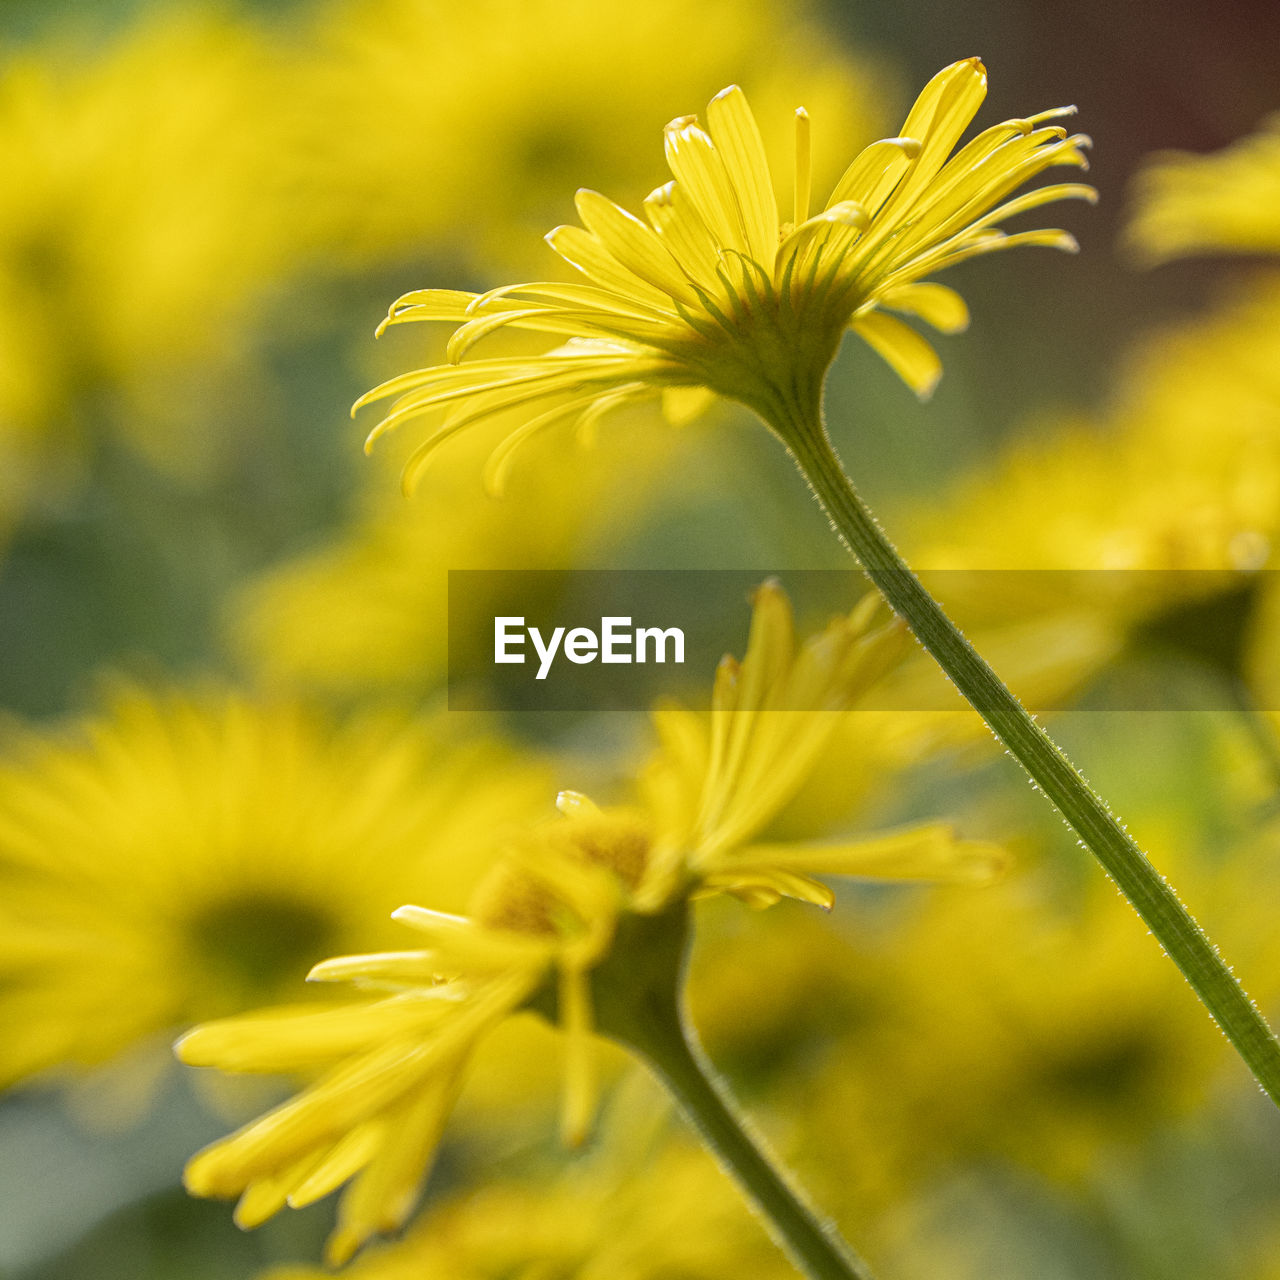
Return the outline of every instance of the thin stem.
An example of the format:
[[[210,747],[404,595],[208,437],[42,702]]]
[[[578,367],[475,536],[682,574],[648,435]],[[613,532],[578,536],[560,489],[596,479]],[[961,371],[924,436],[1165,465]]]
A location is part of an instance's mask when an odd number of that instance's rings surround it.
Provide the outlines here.
[[[842,538],[894,610],[908,622],[916,636],[1096,857],[1168,953],[1268,1095],[1280,1106],[1280,1043],[1215,948],[1163,878],[1070,761],[954,625],[892,545],[842,469],[820,417],[774,405],[780,420],[770,423],[786,443]]]
[[[776,1160],[752,1134],[708,1062],[681,1010],[689,941],[689,905],[683,901],[658,916],[623,916],[609,957],[591,975],[597,1030],[633,1051],[652,1067],[718,1160],[762,1218],[773,1239],[810,1280],[871,1280],[871,1274],[830,1223],[821,1219]],[[556,1021],[559,1012],[549,1005],[543,1012]]]
[[[707,1145],[769,1227],[771,1235],[799,1269],[813,1280],[872,1280],[870,1272],[829,1221],[823,1221],[782,1170],[778,1162],[753,1135],[703,1053],[697,1039],[671,1002],[668,1009],[644,1020],[642,1027],[633,1021],[628,1043],[648,1061]]]

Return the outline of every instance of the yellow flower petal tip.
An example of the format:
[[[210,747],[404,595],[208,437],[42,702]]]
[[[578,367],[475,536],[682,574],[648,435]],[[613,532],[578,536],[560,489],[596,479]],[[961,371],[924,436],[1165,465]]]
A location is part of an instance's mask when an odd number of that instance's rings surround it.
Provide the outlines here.
[[[230,1189],[224,1187],[223,1179],[219,1177],[220,1170],[215,1149],[209,1148],[189,1160],[183,1170],[182,1179],[184,1188],[192,1195],[203,1198],[226,1198],[239,1193],[233,1185]]]
[[[959,847],[959,856],[955,864],[956,878],[968,884],[978,886],[994,884],[1008,874],[1013,865],[1013,858],[1004,847],[990,842],[978,841],[962,841]]]
[[[200,1065],[199,1061],[197,1028],[184,1034],[175,1041],[172,1047],[172,1051],[178,1060],[189,1065]]]
[[[1050,123],[1074,110],[1058,108],[994,125],[955,150],[986,94],[987,72],[980,58],[969,58],[942,69],[923,89],[899,132],[855,156],[821,211],[810,215],[809,115],[796,111],[794,221],[781,222],[768,158],[744,92],[733,84],[711,99],[704,124],[691,114],[674,118],[662,132],[672,180],[653,191],[638,218],[593,190],[581,189],[576,202],[582,225],[556,227],[545,238],[579,280],[515,285],[479,294],[423,289],[396,300],[383,324],[424,321],[454,323],[447,363],[401,374],[371,391],[359,403],[390,399],[391,407],[369,438],[414,420],[439,420],[406,466],[407,478],[454,432],[508,416],[520,423],[496,449],[485,472],[486,488],[498,493],[516,448],[554,425],[568,424],[588,439],[600,417],[629,402],[658,398],[667,408],[681,403],[668,393],[701,390],[748,405],[785,439],[814,418],[825,373],[849,327],[865,339],[922,399],[933,393],[942,363],[919,332],[885,314],[900,309],[947,334],[964,329],[957,306],[921,298],[909,306],[909,290],[930,288],[927,277],[974,257],[1022,245],[1076,249],[1065,231],[1004,232],[1002,222],[1053,200],[1095,197],[1091,190],[1070,183],[1011,194],[1056,165],[1085,168],[1089,139]],[[473,345],[506,328],[555,335],[560,344],[540,355],[470,359]]]

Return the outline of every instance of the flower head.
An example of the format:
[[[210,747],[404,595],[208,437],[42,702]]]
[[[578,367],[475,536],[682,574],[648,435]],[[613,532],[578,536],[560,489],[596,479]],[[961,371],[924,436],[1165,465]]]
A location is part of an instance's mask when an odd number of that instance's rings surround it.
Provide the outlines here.
[[[446,713],[419,720],[373,712],[338,720],[290,702],[259,702],[228,694],[156,692],[128,686],[114,691],[99,711],[58,732],[10,730],[0,762],[0,1021],[0,1086],[49,1070],[95,1067],[191,1023],[290,998],[299,969],[337,950],[395,939],[386,914],[427,885],[452,905],[461,904],[485,868],[480,856],[496,822],[526,822],[546,784],[543,767],[492,740],[466,736]]]
[[[446,364],[407,373],[377,387],[356,404],[394,399],[368,441],[409,419],[443,416],[405,468],[408,487],[442,441],[483,420],[520,408],[527,416],[493,451],[485,472],[491,488],[499,488],[514,450],[536,432],[569,419],[589,433],[602,415],[630,400],[661,394],[670,416],[689,416],[710,392],[744,402],[784,437],[795,414],[815,414],[823,378],[847,327],[855,330],[923,397],[933,389],[941,366],[929,343],[888,311],[910,313],[946,333],[965,328],[968,312],[959,294],[924,278],[968,258],[1024,243],[1075,249],[1074,239],[1059,229],[1004,233],[1000,222],[1062,197],[1094,199],[1093,188],[1074,183],[1051,185],[1009,199],[1015,189],[1054,165],[1085,167],[1086,139],[1048,122],[1072,112],[1067,107],[993,126],[950,155],[985,96],[986,72],[979,59],[968,59],[940,71],[918,97],[899,136],[871,144],[849,165],[821,212],[810,211],[809,117],[797,112],[793,214],[783,222],[760,133],[742,91],[733,85],[710,102],[706,129],[693,117],[676,118],[665,129],[666,157],[674,179],[649,194],[641,221],[595,191],[579,190],[576,203],[583,226],[559,226],[546,237],[554,250],[584,278],[579,282],[503,286],[480,294],[430,288],[397,300],[383,325],[419,321],[453,322]],[[563,343],[542,355],[463,360],[475,343],[504,327],[557,336]]]
[[[372,993],[343,1007],[274,1009],[197,1028],[177,1045],[183,1061],[230,1070],[302,1074],[313,1082],[293,1100],[194,1157],[186,1181],[196,1195],[241,1196],[236,1220],[253,1226],[284,1206],[309,1203],[354,1177],[343,1199],[329,1256],[344,1261],[372,1234],[399,1226],[409,1211],[471,1054],[487,1033],[520,1008],[532,1008],[558,1022],[567,1039],[563,1127],[570,1142],[581,1139],[595,1110],[594,1027],[611,1032],[608,1011],[639,987],[642,972],[682,953],[688,902],[707,894],[732,893],[759,907],[787,896],[829,907],[833,896],[816,874],[983,881],[1001,866],[1000,852],[985,844],[959,840],[948,826],[936,823],[837,844],[762,844],[757,837],[803,781],[841,717],[897,658],[904,635],[898,623],[878,627],[865,607],[797,645],[789,603],[779,587],[770,583],[758,591],[746,658],[723,660],[715,678],[710,723],[692,712],[665,710],[657,715],[662,744],[633,805],[602,809],[580,793],[561,792],[558,817],[514,840],[476,891],[465,917],[407,905],[394,914],[424,940],[425,948],[342,957],[316,965],[312,979],[356,984]]]

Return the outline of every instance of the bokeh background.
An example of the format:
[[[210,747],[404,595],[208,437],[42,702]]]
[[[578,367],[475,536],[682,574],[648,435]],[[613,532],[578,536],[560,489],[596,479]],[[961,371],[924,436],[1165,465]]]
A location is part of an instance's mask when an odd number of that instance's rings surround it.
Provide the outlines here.
[[[929,568],[1192,570],[1076,600],[1049,572],[1017,602],[990,591],[949,601],[1019,687],[1057,706],[1055,732],[1162,864],[1272,1015],[1279,1014],[1276,597],[1266,572],[1280,525],[1280,198],[1280,161],[1260,149],[1230,180],[1150,177],[1156,152],[1218,152],[1280,110],[1280,9],[1260,2],[1221,7],[1025,3],[501,0],[7,2],[0,11],[0,761],[0,1275],[9,1280],[311,1276],[332,1211],[323,1204],[242,1235],[224,1205],[189,1201],[178,1186],[183,1158],[264,1100],[168,1063],[172,1036],[198,1018],[305,994],[298,979],[323,954],[398,944],[385,912],[407,898],[455,907],[487,856],[495,824],[543,812],[560,785],[623,792],[647,745],[644,716],[475,716],[442,710],[448,568],[821,568],[845,562],[777,443],[730,407],[679,429],[638,415],[607,425],[590,452],[554,437],[529,447],[501,504],[482,495],[477,447],[461,442],[411,503],[399,497],[396,447],[365,460],[346,406],[381,377],[442,353],[442,334],[372,331],[396,295],[426,285],[479,289],[552,270],[542,232],[573,217],[574,188],[591,185],[632,206],[663,179],[660,126],[741,82],[786,173],[791,108],[810,109],[820,190],[864,142],[895,133],[915,91],[946,62],[980,53],[992,79],[979,126],[1073,101],[1094,141],[1100,204],[1060,212],[1082,254],[995,254],[952,273],[975,316],[966,336],[941,340],[946,377],[922,406],[868,350],[848,342],[830,381],[831,430],[848,465],[901,544]],[[1003,1280],[1261,1280],[1280,1273],[1280,1123],[1112,888],[964,714],[858,718],[783,825],[814,836],[940,814],[1015,853],[1015,871],[990,890],[842,888],[832,917],[708,906],[694,959],[694,1007],[712,1058],[883,1277]],[[620,1062],[598,1139],[572,1157],[554,1143],[556,1040],[531,1020],[494,1045],[464,1097],[417,1226],[353,1264],[359,1277],[704,1277],[789,1274],[764,1235],[648,1085]],[[723,618],[726,650],[744,646],[746,605]],[[1108,712],[1118,680],[1130,705],[1149,690],[1150,711]],[[1239,187],[1243,221],[1212,203]]]

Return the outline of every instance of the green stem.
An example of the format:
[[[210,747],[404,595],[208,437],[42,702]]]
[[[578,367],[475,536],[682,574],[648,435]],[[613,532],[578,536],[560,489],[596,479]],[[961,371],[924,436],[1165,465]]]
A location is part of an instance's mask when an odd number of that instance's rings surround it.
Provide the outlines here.
[[[829,1222],[823,1222],[750,1131],[704,1056],[691,1029],[684,1027],[673,1006],[670,1018],[652,1021],[644,1036],[631,1039],[631,1047],[645,1056],[703,1140],[768,1225],[777,1242],[805,1275],[817,1280],[871,1280],[871,1274]]]
[[[830,1223],[821,1219],[761,1142],[753,1136],[702,1051],[692,1028],[682,1014],[681,997],[688,946],[687,907],[683,904],[661,916],[623,918],[610,960],[592,973],[597,1029],[644,1058],[669,1091],[706,1144],[763,1219],[773,1239],[810,1280],[872,1280],[871,1274]]]
[[[1280,1106],[1280,1044],[1217,950],[1158,872],[1074,766],[959,631],[894,548],[844,472],[828,438],[820,413],[812,415],[773,405],[779,419],[770,423],[783,439],[843,539],[894,610],[908,622],[913,632],[1107,871],[1175,963],[1268,1095]]]

